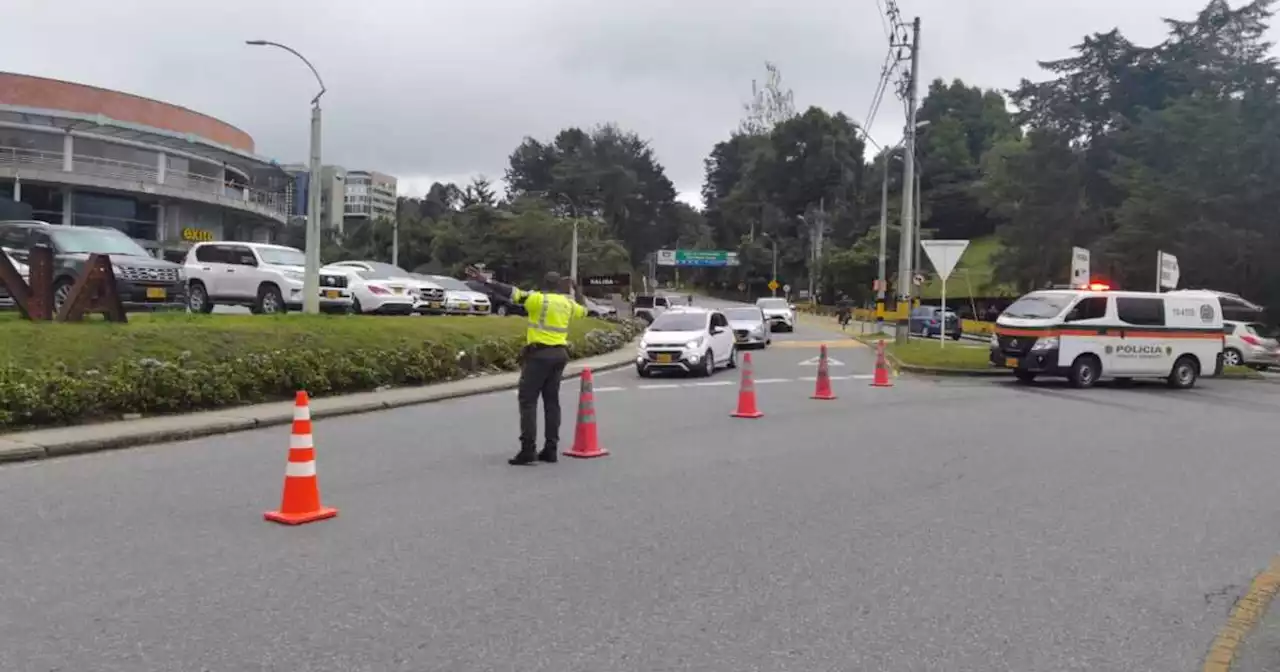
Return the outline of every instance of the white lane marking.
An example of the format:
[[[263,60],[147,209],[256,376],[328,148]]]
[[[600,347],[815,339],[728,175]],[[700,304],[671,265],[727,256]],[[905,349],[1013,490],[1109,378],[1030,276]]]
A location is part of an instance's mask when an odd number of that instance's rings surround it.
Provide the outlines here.
[[[820,362],[820,357],[814,357],[798,363],[799,366],[818,366]],[[844,363],[828,356],[828,366],[844,366]]]
[[[637,389],[673,389],[681,387],[679,384],[651,384],[649,385],[639,385]]]
[[[607,387],[594,387],[594,392],[608,392],[625,390],[625,387],[617,386],[609,386]]]
[[[710,382],[700,382],[689,384],[689,386],[695,387],[718,386],[730,386],[736,384],[732,381],[712,381]]]
[[[830,376],[830,380],[861,380],[870,379],[874,378],[873,374],[855,374],[853,375]]]
[[[754,381],[755,384],[765,384],[785,382],[792,382],[791,379],[775,378],[770,379],[759,379]]]

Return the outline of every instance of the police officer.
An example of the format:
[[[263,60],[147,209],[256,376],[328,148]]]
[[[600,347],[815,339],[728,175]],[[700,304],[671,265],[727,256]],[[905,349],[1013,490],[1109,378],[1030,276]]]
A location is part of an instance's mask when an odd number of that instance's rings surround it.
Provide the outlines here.
[[[466,271],[471,279],[483,282],[498,295],[524,307],[527,312],[526,344],[521,357],[521,374],[518,390],[518,400],[520,419],[520,452],[507,462],[513,465],[527,465],[539,461],[555,463],[558,457],[559,432],[561,421],[560,392],[561,377],[568,362],[567,339],[570,321],[588,316],[581,292],[571,278],[562,280],[558,273],[547,272],[538,291],[530,292],[487,280],[478,269],[469,266]],[[545,443],[542,451],[537,453],[537,403],[541,395],[545,417]],[[567,289],[574,291],[575,299],[560,292]]]

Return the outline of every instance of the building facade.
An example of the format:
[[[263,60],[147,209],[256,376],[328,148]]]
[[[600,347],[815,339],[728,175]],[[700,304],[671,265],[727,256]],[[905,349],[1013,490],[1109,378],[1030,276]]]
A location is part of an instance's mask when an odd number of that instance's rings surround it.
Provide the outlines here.
[[[347,173],[345,196],[344,202],[345,218],[349,220],[365,220],[394,219],[397,211],[397,181],[395,177],[372,171],[354,170]]]
[[[321,191],[320,212],[321,228],[335,231],[339,236],[343,233],[347,171],[340,166],[326,165],[322,167],[319,183]],[[305,220],[308,214],[309,204],[308,196],[312,181],[307,166],[299,164],[291,164],[284,167],[291,178],[291,185],[287,199],[291,218]]]
[[[232,125],[185,108],[137,96],[64,81],[0,72],[0,197],[31,205],[34,219],[71,225],[115,227],[152,248],[180,250],[202,240],[236,240],[272,242],[289,222],[289,192],[296,187],[294,178],[275,162],[255,155],[253,138]]]

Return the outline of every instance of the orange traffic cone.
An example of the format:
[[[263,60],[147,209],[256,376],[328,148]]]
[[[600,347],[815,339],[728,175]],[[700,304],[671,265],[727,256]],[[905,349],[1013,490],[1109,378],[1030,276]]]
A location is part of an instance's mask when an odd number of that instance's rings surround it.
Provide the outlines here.
[[[885,344],[883,339],[878,342],[877,351],[877,357],[875,365],[874,377],[871,386],[876,387],[892,387],[892,383],[890,378],[885,355]]]
[[[324,508],[321,504],[315,461],[315,456],[308,394],[304,391],[298,391],[296,396],[289,451],[281,505],[279,510],[266,512],[263,517],[269,521],[290,525],[297,525],[335,517],[339,513],[335,508]]]
[[[752,361],[750,353],[744,353],[738,407],[731,417],[746,418],[758,418],[763,417],[763,413],[757,408],[752,369]]]
[[[821,344],[818,366],[818,370],[815,389],[812,399],[823,400],[835,400],[837,398],[832,389],[829,374],[828,353],[826,344]]]
[[[594,406],[593,377],[590,368],[585,368],[581,376],[580,399],[573,446],[563,455],[579,458],[593,458],[608,455],[608,451],[600,447],[598,440],[596,418]]]

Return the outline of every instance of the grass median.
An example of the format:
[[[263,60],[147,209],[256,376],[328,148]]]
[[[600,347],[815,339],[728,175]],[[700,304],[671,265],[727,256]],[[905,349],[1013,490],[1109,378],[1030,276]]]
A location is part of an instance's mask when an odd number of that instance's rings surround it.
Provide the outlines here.
[[[480,373],[516,369],[526,321],[516,318],[482,317],[385,317],[288,314],[277,316],[159,313],[130,315],[128,324],[113,324],[94,319],[79,323],[31,323],[11,314],[0,315],[0,431],[26,427],[82,423],[136,414],[158,414],[210,409],[291,398],[295,390],[304,389],[317,396],[373,390],[384,387],[439,383]],[[637,334],[637,326],[585,319],[574,324],[570,336],[570,355],[579,358],[616,350]]]
[[[936,338],[928,340],[913,338],[902,344],[896,344],[890,336],[865,336],[860,339],[874,346],[883,337],[886,347],[886,352],[907,366],[973,371],[982,370],[995,370],[989,364],[989,348],[985,345],[977,346],[960,342],[948,341],[944,347]]]

